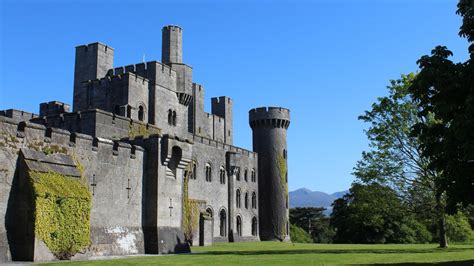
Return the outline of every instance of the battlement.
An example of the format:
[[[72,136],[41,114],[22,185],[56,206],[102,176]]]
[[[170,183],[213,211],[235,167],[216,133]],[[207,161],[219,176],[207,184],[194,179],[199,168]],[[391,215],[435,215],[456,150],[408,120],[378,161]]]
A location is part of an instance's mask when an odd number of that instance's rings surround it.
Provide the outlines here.
[[[8,109],[6,110],[0,110],[0,116],[3,116],[11,118],[16,121],[28,121],[30,120],[38,117],[38,115],[36,114],[20,110],[12,109]]]
[[[169,30],[173,31],[177,31],[181,32],[182,30],[182,28],[180,26],[176,25],[166,25],[168,26],[164,26],[162,29],[162,31]]]
[[[80,149],[88,151],[109,153],[116,156],[120,155],[134,158],[138,152],[142,153],[145,151],[142,147],[133,145],[123,142],[99,137],[95,137],[85,134],[77,133],[66,130],[23,121],[19,122],[7,117],[0,116],[0,128],[2,128],[2,132],[11,136],[8,146],[13,148],[14,144],[11,139],[15,139],[17,145],[22,145],[31,149],[37,150],[46,149],[50,150],[54,152],[67,153],[68,149]]]
[[[52,101],[48,102],[40,103],[40,112],[39,116],[41,117],[46,116],[70,112],[70,105],[57,101]]]
[[[230,104],[232,103],[232,99],[229,97],[225,96],[221,96],[219,97],[215,97],[211,98],[211,104],[222,104],[226,103]]]
[[[286,108],[278,107],[260,107],[258,108],[254,108],[249,111],[249,119],[250,125],[252,129],[259,127],[275,127],[288,129],[290,122],[290,110]]]
[[[199,143],[211,146],[220,149],[231,152],[235,152],[238,153],[243,154],[251,158],[255,158],[258,156],[256,152],[249,151],[249,150],[238,147],[231,145],[205,137],[201,136],[193,135],[193,142],[195,143]]]
[[[169,66],[164,64],[157,61],[149,61],[145,63],[131,64],[126,66],[122,66],[111,69],[108,71],[107,76],[111,76],[122,75],[126,73],[131,73],[129,72],[135,73],[143,77],[147,77],[149,79],[153,78],[148,76],[148,71],[151,69],[156,69],[160,70],[161,69],[162,74],[166,74],[169,76],[176,76],[176,71],[174,70]]]
[[[93,86],[96,85],[105,85],[118,82],[126,81],[130,80],[135,82],[144,84],[149,82],[149,80],[137,74],[131,72],[127,72],[125,73],[111,76],[107,76],[103,78],[93,80],[85,81],[84,83],[92,84]]]
[[[81,45],[76,47],[76,51],[80,51],[84,52],[95,51],[93,52],[100,50],[105,52],[106,53],[110,50],[114,51],[114,48],[111,47],[105,44],[99,42],[95,42],[93,43],[88,44],[84,45]]]

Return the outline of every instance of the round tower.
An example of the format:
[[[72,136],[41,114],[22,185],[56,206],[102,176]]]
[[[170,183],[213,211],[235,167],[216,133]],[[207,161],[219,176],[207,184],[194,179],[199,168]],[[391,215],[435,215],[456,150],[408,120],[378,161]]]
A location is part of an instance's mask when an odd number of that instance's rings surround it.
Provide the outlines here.
[[[289,240],[289,218],[287,150],[287,132],[290,122],[290,110],[285,108],[277,107],[260,107],[249,111],[249,122],[253,132],[253,151],[258,153],[258,192],[259,204],[259,234],[261,240],[274,240],[285,241]]]

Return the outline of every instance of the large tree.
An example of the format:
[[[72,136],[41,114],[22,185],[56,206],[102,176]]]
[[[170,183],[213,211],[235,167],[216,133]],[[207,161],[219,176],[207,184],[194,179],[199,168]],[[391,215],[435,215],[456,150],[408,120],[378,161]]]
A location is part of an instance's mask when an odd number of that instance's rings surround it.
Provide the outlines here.
[[[463,17],[463,22],[459,34],[467,39],[470,45],[468,50],[470,57],[466,62],[454,63],[449,59],[453,54],[444,46],[438,46],[432,50],[431,55],[422,56],[417,62],[420,68],[420,72],[409,88],[419,108],[418,113],[419,117],[433,116],[434,124],[418,123],[414,128],[414,134],[420,139],[422,154],[430,159],[429,166],[432,171],[443,172],[442,178],[438,182],[440,189],[446,191],[448,208],[449,212],[455,212],[459,204],[466,206],[474,201],[474,68],[473,63],[474,55],[474,8],[474,0],[460,0],[457,13]]]
[[[423,155],[420,147],[421,143],[419,137],[412,135],[412,127],[419,124],[429,124],[434,123],[432,116],[428,114],[424,116],[418,116],[418,105],[412,98],[408,90],[416,76],[414,74],[404,75],[398,80],[392,80],[388,90],[388,96],[380,97],[377,102],[373,104],[371,109],[358,118],[371,125],[366,131],[369,142],[370,150],[362,153],[362,158],[357,164],[354,174],[360,180],[365,183],[376,182],[390,187],[395,191],[397,196],[403,200],[404,206],[412,212],[425,217],[435,217],[438,223],[439,241],[441,247],[447,247],[445,216],[445,210],[444,189],[439,183],[441,176],[439,172],[429,167],[430,162],[429,158]]]

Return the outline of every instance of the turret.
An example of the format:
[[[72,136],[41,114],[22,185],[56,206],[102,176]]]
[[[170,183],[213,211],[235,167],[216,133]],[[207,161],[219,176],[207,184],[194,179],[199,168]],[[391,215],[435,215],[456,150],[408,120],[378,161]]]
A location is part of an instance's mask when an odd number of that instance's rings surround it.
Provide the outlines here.
[[[249,111],[249,122],[253,132],[253,151],[258,153],[258,173],[259,207],[259,231],[261,240],[272,240],[289,241],[289,236],[288,183],[287,150],[287,132],[290,122],[290,110],[279,107],[261,107]]]
[[[92,43],[87,45],[83,45],[76,47],[75,61],[74,82],[73,109],[74,112],[78,111],[87,110],[89,106],[88,106],[91,100],[88,96],[87,89],[81,84],[86,81],[99,79],[105,77],[108,71],[113,68],[114,53],[114,49],[103,44],[99,43]]]
[[[169,25],[162,28],[162,63],[166,64],[177,63],[182,63],[182,29],[178,26]]]
[[[233,105],[232,101],[229,97],[221,96],[222,97],[211,98],[212,108],[212,114],[216,115],[223,118],[225,122],[224,127],[224,143],[232,145],[233,143],[232,137],[233,133],[233,119],[232,110]]]

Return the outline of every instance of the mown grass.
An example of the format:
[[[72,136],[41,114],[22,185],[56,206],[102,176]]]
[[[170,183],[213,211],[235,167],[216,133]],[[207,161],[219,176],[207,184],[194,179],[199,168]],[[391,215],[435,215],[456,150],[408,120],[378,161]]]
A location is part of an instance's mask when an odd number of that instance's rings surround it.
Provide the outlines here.
[[[216,265],[239,264],[262,265],[297,265],[340,264],[393,264],[420,265],[429,264],[462,265],[474,265],[474,245],[452,245],[447,249],[440,249],[434,244],[414,244],[400,245],[396,244],[378,245],[310,244],[300,244],[269,242],[256,242],[252,243],[217,243],[210,247],[192,247],[193,254],[150,256],[130,257],[119,259],[114,259],[87,261],[74,261],[65,263],[69,265],[140,265],[147,264],[186,265]]]

